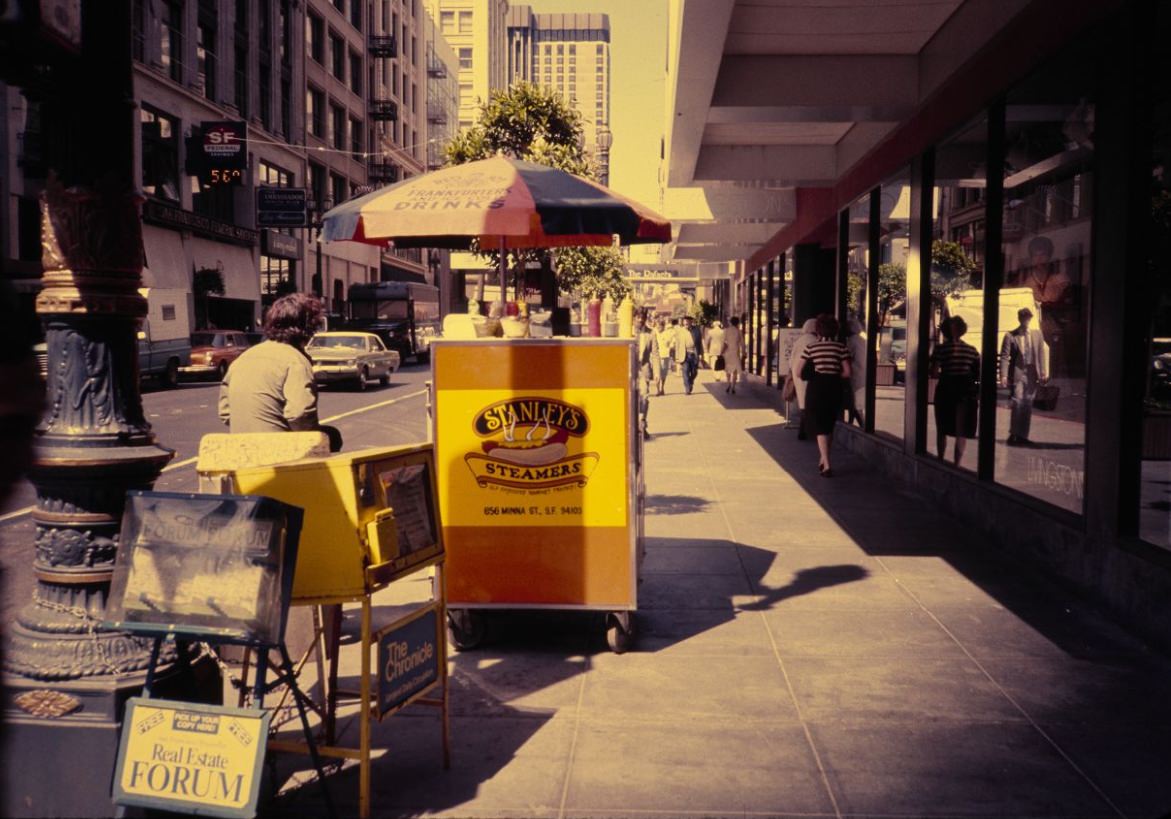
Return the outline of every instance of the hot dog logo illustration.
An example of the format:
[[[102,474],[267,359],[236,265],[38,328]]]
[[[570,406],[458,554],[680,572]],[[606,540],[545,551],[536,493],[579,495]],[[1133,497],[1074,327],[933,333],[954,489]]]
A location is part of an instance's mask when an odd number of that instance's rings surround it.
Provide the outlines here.
[[[582,408],[559,400],[542,397],[518,397],[495,403],[481,410],[472,421],[476,436],[484,439],[480,451],[467,453],[464,458],[481,488],[491,485],[528,489],[544,489],[563,486],[584,486],[598,463],[599,453],[573,451],[589,429],[589,418]]]

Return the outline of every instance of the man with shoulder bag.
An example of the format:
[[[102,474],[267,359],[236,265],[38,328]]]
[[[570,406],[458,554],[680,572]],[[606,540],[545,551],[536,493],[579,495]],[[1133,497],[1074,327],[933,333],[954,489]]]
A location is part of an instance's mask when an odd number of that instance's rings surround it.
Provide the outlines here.
[[[1007,446],[1030,446],[1032,442],[1029,437],[1032,409],[1039,386],[1047,383],[1049,379],[1049,351],[1040,331],[1029,327],[1034,313],[1025,306],[1018,311],[1019,326],[1004,336],[1000,353],[999,368],[1000,385],[1011,390],[1010,404],[1011,408],[1010,425]]]

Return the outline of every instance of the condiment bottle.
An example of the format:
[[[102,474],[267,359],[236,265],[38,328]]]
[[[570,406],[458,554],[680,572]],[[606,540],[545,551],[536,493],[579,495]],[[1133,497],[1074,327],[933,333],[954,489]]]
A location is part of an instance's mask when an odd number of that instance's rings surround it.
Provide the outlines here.
[[[603,302],[595,296],[589,300],[587,308],[587,335],[590,337],[601,337],[601,329]]]
[[[618,333],[621,338],[629,338],[633,337],[633,304],[629,297],[624,297],[618,308]]]

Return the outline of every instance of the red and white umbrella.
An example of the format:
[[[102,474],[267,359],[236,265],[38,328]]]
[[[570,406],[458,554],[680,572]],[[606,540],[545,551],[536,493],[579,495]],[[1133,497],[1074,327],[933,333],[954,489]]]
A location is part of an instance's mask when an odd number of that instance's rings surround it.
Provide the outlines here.
[[[671,232],[669,220],[591,180],[551,167],[502,156],[497,156],[416,176],[338,205],[324,215],[324,236],[327,241],[353,241],[399,247],[469,248],[474,241],[484,250],[612,245],[615,235],[622,244],[670,242]]]

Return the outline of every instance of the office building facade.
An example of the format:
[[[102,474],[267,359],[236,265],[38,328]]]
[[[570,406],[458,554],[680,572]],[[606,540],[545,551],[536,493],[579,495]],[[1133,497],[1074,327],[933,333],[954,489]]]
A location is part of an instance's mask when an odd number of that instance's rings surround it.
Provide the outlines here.
[[[510,8],[508,22],[508,75],[510,80],[524,80],[561,94],[583,116],[584,148],[596,163],[599,178],[605,185],[609,176],[609,154],[613,138],[610,129],[610,94],[611,72],[609,15],[577,13],[534,14],[528,5],[519,5]]]
[[[429,10],[439,27],[439,32],[455,52],[458,65],[458,87],[460,103],[458,125],[460,129],[470,127],[478,117],[480,105],[487,101],[491,92],[505,88],[508,82],[506,47],[507,0],[427,0]]]

